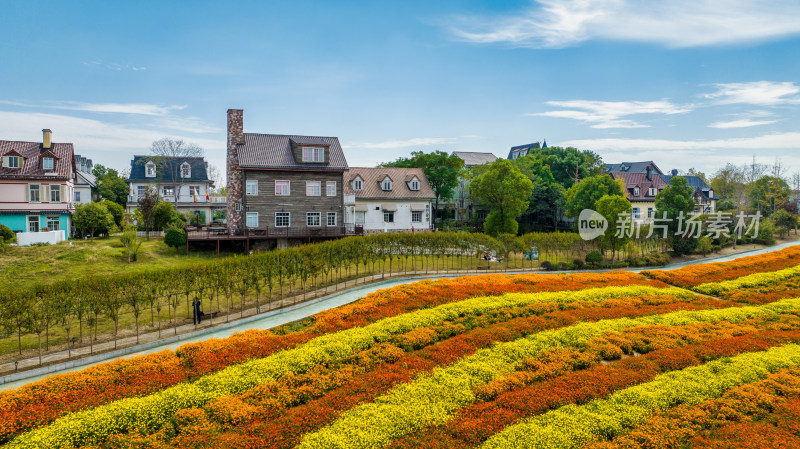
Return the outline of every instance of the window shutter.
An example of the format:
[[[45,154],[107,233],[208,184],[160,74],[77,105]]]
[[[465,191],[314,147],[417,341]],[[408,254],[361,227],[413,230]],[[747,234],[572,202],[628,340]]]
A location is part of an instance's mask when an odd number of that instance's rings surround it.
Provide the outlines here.
[[[30,184],[28,184],[25,190],[25,200],[26,202],[30,202]]]
[[[60,194],[59,199],[61,203],[67,202],[65,198],[67,197],[65,197],[66,189],[65,191],[66,186],[62,185],[60,185]]]
[[[50,202],[50,185],[41,185],[40,188],[40,202]]]
[[[2,167],[8,167],[9,163],[8,160],[8,156],[3,156],[2,159]]]

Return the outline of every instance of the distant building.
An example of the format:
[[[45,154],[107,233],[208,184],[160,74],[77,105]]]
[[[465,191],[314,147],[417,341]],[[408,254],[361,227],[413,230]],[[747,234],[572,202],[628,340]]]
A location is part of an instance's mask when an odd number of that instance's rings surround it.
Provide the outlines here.
[[[92,172],[93,166],[92,160],[88,159],[76,154],[75,159],[76,172],[77,176],[74,188],[73,200],[76,205],[85,204],[99,200],[99,195],[97,191],[97,182],[96,178]]]
[[[609,173],[612,178],[624,181],[626,198],[631,202],[632,208],[632,220],[641,223],[649,222],[655,215],[655,196],[669,184],[660,175],[654,172],[651,167],[645,167],[645,173],[637,172],[613,172]]]
[[[42,142],[10,141],[0,140],[0,155],[2,162],[0,169],[0,223],[19,233],[37,233],[45,231],[64,231],[64,236],[69,236],[71,229],[71,215],[75,210],[73,199],[76,174],[73,143],[55,143],[51,141],[52,131],[44,128]],[[40,241],[53,241],[48,238]]]
[[[342,237],[346,232],[343,222],[343,174],[349,169],[338,138],[332,137],[243,133],[243,109],[228,109],[227,194],[227,226],[231,235],[259,235],[277,239],[277,247],[288,246],[292,239],[302,242],[317,238]]]
[[[680,176],[687,180],[687,185],[693,189],[693,196],[695,203],[695,213],[708,214],[712,214],[716,212],[717,208],[717,203],[720,199],[713,190],[703,179],[698,176],[689,175],[691,176]],[[671,184],[672,179],[679,176],[678,170],[672,169],[669,175],[662,176],[666,182]]]
[[[345,225],[366,233],[398,231],[403,232],[426,231],[431,230],[432,218],[432,204],[435,200],[436,196],[422,170],[418,168],[350,168],[344,175],[345,182],[344,189]]]
[[[486,210],[477,208],[472,199],[469,189],[469,180],[462,177],[459,180],[459,184],[455,191],[452,201],[450,205],[454,211],[454,219],[458,221],[465,221],[471,219],[484,220],[487,212]],[[497,160],[497,156],[492,153],[484,152],[472,152],[454,151],[452,154],[463,160],[465,169],[470,169],[481,165],[490,164]]]
[[[533,143],[511,147],[508,155],[508,159],[510,160],[525,156],[535,149],[546,148],[546,142],[542,146],[539,141]]]
[[[213,181],[208,177],[207,164],[203,157],[164,157],[152,155],[137,155],[131,162],[130,176],[127,180],[130,188],[126,211],[131,212],[138,207],[139,198],[145,195],[147,189],[155,188],[164,201],[172,202],[177,211],[193,217],[199,211],[201,215],[201,222],[206,224],[211,222],[213,204],[210,198],[209,190],[213,185]]]
[[[605,165],[604,169],[605,173],[647,173],[648,171],[659,175],[663,175],[663,173],[653,161],[642,161],[640,162],[627,162],[608,164],[603,164]]]

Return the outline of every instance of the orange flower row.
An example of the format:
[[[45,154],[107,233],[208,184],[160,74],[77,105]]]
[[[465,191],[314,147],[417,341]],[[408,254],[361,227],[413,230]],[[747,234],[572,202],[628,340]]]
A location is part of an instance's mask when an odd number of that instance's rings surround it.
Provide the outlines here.
[[[775,271],[800,264],[800,246],[794,246],[782,250],[758,255],[740,258],[729,262],[698,264],[670,271],[658,270],[643,271],[642,274],[652,278],[660,280],[669,284],[684,287],[693,287],[703,283],[729,280],[759,272]]]

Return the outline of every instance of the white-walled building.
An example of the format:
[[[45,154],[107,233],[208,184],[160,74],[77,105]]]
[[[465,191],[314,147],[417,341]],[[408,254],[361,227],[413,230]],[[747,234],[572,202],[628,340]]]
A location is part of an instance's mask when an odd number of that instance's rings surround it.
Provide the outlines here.
[[[99,199],[97,189],[96,178],[92,172],[93,166],[92,160],[75,154],[76,180],[73,191],[73,199],[75,204],[78,205],[90,203]]]
[[[364,233],[393,232],[431,231],[432,215],[432,203],[435,199],[435,194],[422,170],[417,168],[350,168],[344,175],[344,194],[345,224],[348,228],[353,227],[357,230],[363,229]]]

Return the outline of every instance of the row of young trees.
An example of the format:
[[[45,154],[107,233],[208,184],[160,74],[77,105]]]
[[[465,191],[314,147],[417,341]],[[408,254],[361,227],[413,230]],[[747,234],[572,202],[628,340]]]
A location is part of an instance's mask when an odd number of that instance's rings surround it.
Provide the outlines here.
[[[505,248],[501,242],[484,234],[439,232],[410,234],[383,234],[361,237],[353,237],[293,248],[206,261],[185,267],[151,270],[121,275],[92,276],[0,292],[0,322],[7,338],[15,338],[20,355],[23,347],[22,340],[26,335],[35,335],[40,357],[51,345],[51,334],[58,334],[60,342],[74,342],[81,345],[88,336],[90,348],[97,338],[99,321],[112,322],[115,345],[121,322],[132,324],[138,339],[143,324],[160,333],[165,326],[174,328],[192,318],[190,303],[197,299],[212,309],[226,311],[229,320],[234,309],[244,314],[245,303],[253,303],[257,309],[270,308],[284,299],[315,289],[371,274],[438,272],[455,267],[474,266],[476,258],[487,252],[505,253]]]

